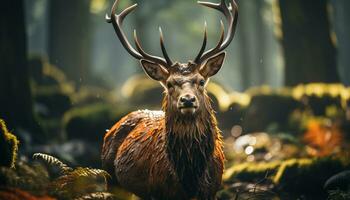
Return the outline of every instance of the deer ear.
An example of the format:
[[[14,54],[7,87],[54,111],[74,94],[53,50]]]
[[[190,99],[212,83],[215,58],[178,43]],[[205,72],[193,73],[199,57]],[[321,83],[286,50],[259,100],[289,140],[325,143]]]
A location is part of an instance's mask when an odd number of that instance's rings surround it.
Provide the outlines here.
[[[203,77],[208,78],[216,74],[221,68],[224,62],[225,57],[226,53],[224,52],[221,53],[209,58],[205,64],[200,68],[200,72]]]
[[[147,75],[151,78],[158,81],[162,81],[167,79],[169,75],[169,72],[164,67],[160,65],[149,61],[144,59],[143,59],[140,61],[143,68]]]

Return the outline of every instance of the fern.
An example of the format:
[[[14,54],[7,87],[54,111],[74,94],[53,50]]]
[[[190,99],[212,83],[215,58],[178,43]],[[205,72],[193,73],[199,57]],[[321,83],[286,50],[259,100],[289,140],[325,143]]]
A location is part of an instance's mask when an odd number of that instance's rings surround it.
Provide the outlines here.
[[[350,193],[349,191],[347,192],[337,189],[335,190],[331,190],[327,192],[329,193],[328,200],[346,200],[350,199]]]
[[[48,187],[52,194],[63,199],[73,199],[78,197],[88,199],[107,199],[103,197],[105,196],[110,198],[113,195],[106,195],[105,191],[107,190],[107,179],[111,176],[105,171],[100,169],[96,169],[87,167],[78,167],[73,169],[61,161],[57,158],[53,156],[41,153],[35,153],[33,156],[34,159],[39,159],[43,160],[50,165],[57,166],[61,171],[62,175],[56,178],[50,183]]]
[[[101,177],[105,178],[105,179],[110,177],[110,176],[106,171],[99,169],[95,169],[86,167],[82,168],[83,167],[78,167],[73,171],[69,174],[79,177],[77,176],[94,177]]]
[[[73,170],[72,169],[72,168],[67,166],[66,164],[61,161],[57,158],[53,156],[47,154],[41,153],[37,153],[33,154],[33,156],[34,159],[39,159],[43,160],[50,165],[53,165],[58,166],[62,173],[66,173]]]
[[[74,199],[78,200],[93,199],[115,199],[113,195],[107,192],[107,180],[110,176],[106,171],[87,167],[81,167],[73,168],[64,163],[57,158],[53,156],[42,153],[35,153],[33,156],[34,159],[39,159],[45,161],[49,166],[57,166],[60,170],[61,173],[54,177],[50,178],[47,168],[41,163],[33,163],[29,165],[27,162],[22,161],[17,163],[15,168],[0,167],[0,182],[10,188],[17,188],[28,192],[33,195],[46,196],[46,195],[63,200],[69,200]],[[4,199],[1,195],[8,195],[4,193],[0,195],[0,199]]]
[[[82,196],[75,199],[76,200],[111,200],[115,199],[114,195],[110,193],[104,192],[95,192],[97,193],[93,193]]]
[[[104,170],[88,168],[79,167],[75,169],[64,174],[53,181],[51,186],[54,190],[59,191],[65,191],[65,192],[78,195],[79,194],[85,194],[89,192],[103,191],[107,190],[107,179],[110,175]],[[104,181],[98,181],[100,177]],[[103,185],[103,187],[98,187]]]

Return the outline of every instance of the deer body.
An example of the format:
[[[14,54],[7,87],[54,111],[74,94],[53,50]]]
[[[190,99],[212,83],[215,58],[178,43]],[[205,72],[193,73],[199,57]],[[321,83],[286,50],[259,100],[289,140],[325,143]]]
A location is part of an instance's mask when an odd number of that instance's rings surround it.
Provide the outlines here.
[[[215,199],[215,195],[220,186],[222,177],[224,157],[222,150],[221,133],[217,126],[215,115],[206,92],[205,87],[210,77],[214,75],[220,70],[226,55],[223,51],[233,39],[238,16],[237,7],[234,0],[227,6],[224,0],[217,4],[202,2],[198,3],[213,8],[223,13],[228,21],[229,27],[227,38],[225,38],[223,23],[221,23],[221,36],[217,46],[206,51],[207,36],[205,28],[203,43],[199,53],[194,60],[187,63],[172,62],[166,51],[161,30],[160,43],[164,58],[150,55],[143,50],[134,30],[134,37],[136,49],[131,46],[121,28],[124,18],[136,8],[136,4],[127,8],[118,15],[114,13],[119,2],[116,0],[113,5],[110,18],[106,17],[108,22],[112,23],[116,33],[122,44],[131,55],[140,61],[145,73],[151,78],[159,82],[164,88],[164,95],[162,111],[136,111],[129,114],[116,123],[109,132],[105,134],[102,150],[102,165],[110,173],[115,175],[116,181],[119,185],[145,199]]]
[[[203,127],[196,127],[192,126],[197,122],[191,121],[183,122],[177,126],[183,126],[173,133],[167,128],[166,115],[163,111],[136,111],[126,116],[113,127],[106,135],[102,156],[105,163],[114,164],[109,170],[113,169],[119,185],[125,188],[139,196],[146,199],[150,198],[159,199],[189,199],[195,197],[202,199],[213,199],[221,183],[221,177],[223,170],[223,157],[220,135],[216,126],[212,126],[215,121],[210,121],[209,118],[205,119],[206,126],[210,129],[214,128],[214,130],[207,130]],[[123,134],[122,129],[131,129],[122,141],[118,141],[117,134]],[[203,133],[198,132],[198,128],[203,129]],[[202,121],[196,123],[202,126]],[[181,131],[181,133],[174,133],[177,131]],[[116,144],[120,146],[110,146]]]

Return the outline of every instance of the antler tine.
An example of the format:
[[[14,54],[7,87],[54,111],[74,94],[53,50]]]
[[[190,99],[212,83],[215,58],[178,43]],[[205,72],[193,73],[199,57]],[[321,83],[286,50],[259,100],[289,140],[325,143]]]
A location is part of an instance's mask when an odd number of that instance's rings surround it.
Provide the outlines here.
[[[160,37],[160,44],[163,55],[168,65],[171,66],[173,65],[173,63],[168,55],[168,54],[165,47],[164,43],[164,39],[163,34],[161,27],[159,27]]]
[[[205,1],[197,1],[197,3],[202,5],[205,6],[216,9],[216,10],[220,10],[221,6],[223,0],[221,2],[221,3],[203,2]]]
[[[216,50],[220,48],[224,40],[225,32],[224,25],[222,20],[220,20],[220,24],[221,30],[220,38],[217,45],[214,49]]]
[[[123,22],[123,20],[126,16],[128,14],[136,8],[137,4],[133,4],[135,5],[129,7],[121,13],[123,14],[121,15],[119,15],[115,14],[116,10],[119,0],[116,0],[113,4],[112,8],[111,9],[111,15],[109,18],[107,13],[106,15],[106,20],[108,23],[112,23],[115,30],[115,32],[117,35],[124,48],[128,51],[128,53],[137,59],[141,59],[143,58],[141,54],[135,50],[132,46],[128,41],[123,30],[122,31],[121,26]]]
[[[229,2],[229,7],[227,8],[229,15],[230,13],[231,18],[230,18],[231,20],[229,24],[230,24],[228,31],[228,36],[225,41],[221,48],[223,48],[223,49],[227,47],[233,39],[235,34],[237,24],[238,20],[238,7],[235,1],[233,0],[231,0],[230,4]]]
[[[135,45],[138,51],[143,57],[143,58],[153,62],[156,63],[160,64],[165,67],[168,67],[167,63],[164,59],[159,57],[153,56],[147,53],[143,50],[141,45],[137,36],[137,33],[135,29],[134,30],[134,39]]]
[[[227,4],[226,6],[225,0],[221,0],[221,2],[217,4],[209,2],[198,1],[198,3],[204,6],[215,9],[223,13],[227,20],[229,25],[228,31],[226,39],[224,39],[224,30],[222,21],[221,23],[221,31],[222,31],[220,39],[217,45],[213,48],[208,50],[199,58],[197,63],[200,63],[204,61],[210,57],[218,53],[223,50],[229,45],[232,40],[234,36],[238,19],[238,9],[237,5],[234,0],[229,0],[231,1],[228,7]]]
[[[169,58],[165,58],[168,60],[166,60],[163,58],[156,56],[151,55],[145,52],[142,48],[139,41],[138,40],[136,34],[136,30],[134,33],[134,37],[137,50],[130,44],[124,32],[121,27],[126,16],[132,12],[137,6],[137,4],[130,6],[125,9],[119,14],[115,14],[116,10],[119,0],[115,0],[112,7],[111,12],[111,16],[109,17],[106,13],[106,20],[108,23],[112,23],[116,33],[119,39],[123,46],[128,52],[131,55],[137,59],[146,59],[152,62],[160,64],[164,66],[164,67],[168,67],[169,62],[168,61]]]
[[[123,11],[119,14],[120,25],[122,25],[122,23],[125,17],[135,9],[137,9],[135,8],[139,5],[136,3],[134,4],[131,6],[130,6]]]
[[[205,20],[204,27],[204,36],[202,45],[200,50],[194,61],[195,63],[199,63],[198,62],[205,50],[207,42],[207,23]]]

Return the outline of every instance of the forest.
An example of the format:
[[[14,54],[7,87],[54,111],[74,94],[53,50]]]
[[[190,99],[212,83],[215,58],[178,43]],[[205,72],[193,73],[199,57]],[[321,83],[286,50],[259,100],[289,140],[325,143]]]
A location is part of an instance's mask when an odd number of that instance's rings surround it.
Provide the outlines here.
[[[235,0],[238,6],[239,16],[235,35],[230,45],[225,49],[226,57],[222,68],[205,86],[222,135],[223,150],[225,157],[222,183],[216,195],[217,200],[323,200],[350,200],[350,0]],[[116,185],[115,175],[101,166],[101,153],[105,135],[118,121],[131,112],[144,109],[161,111],[164,87],[146,75],[138,60],[129,55],[115,33],[112,24],[106,22],[105,16],[110,16],[114,0],[7,0],[2,3],[0,23],[0,185],[0,200],[110,199],[125,200],[141,199],[126,189]],[[163,55],[160,47],[158,28],[162,28],[168,53],[174,61],[188,63],[200,50],[203,38],[204,24],[207,24],[207,47],[214,47],[220,36],[220,19],[224,22],[226,32],[228,24],[220,13],[199,5],[196,0],[120,0],[117,13],[137,2],[137,9],[128,15],[123,24],[123,28],[133,47],[133,30],[136,29],[143,48],[154,55]],[[221,0],[206,0],[215,4]],[[231,0],[222,0],[228,5]]]

